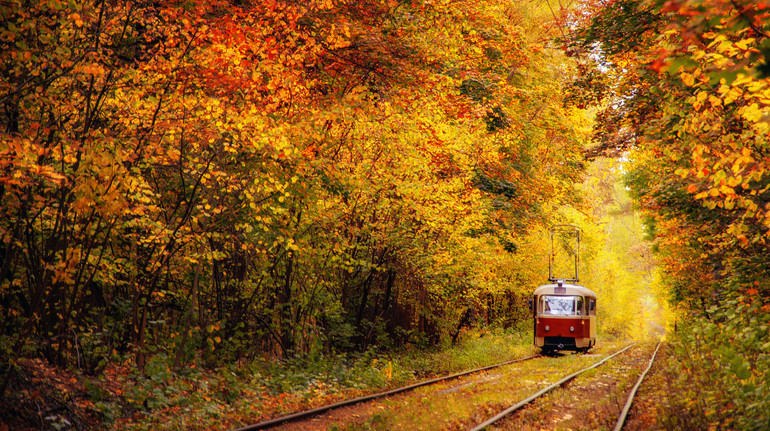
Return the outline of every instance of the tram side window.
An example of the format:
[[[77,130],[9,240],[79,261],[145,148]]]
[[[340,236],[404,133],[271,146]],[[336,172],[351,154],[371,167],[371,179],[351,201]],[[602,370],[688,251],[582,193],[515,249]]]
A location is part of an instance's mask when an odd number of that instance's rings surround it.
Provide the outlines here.
[[[589,314],[591,315],[595,315],[596,313],[596,300],[594,299],[589,299]]]
[[[543,314],[558,315],[579,315],[583,313],[583,298],[579,296],[567,296],[543,295],[541,298],[541,309]]]

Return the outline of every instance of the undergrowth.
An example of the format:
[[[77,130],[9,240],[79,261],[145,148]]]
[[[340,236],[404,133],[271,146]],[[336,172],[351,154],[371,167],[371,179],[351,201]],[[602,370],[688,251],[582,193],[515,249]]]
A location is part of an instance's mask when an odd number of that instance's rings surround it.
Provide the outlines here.
[[[141,378],[135,381],[141,384],[132,393],[153,394],[155,402],[149,404],[151,408],[137,420],[126,421],[119,428],[134,429],[212,428],[233,427],[349,398],[405,385],[436,375],[450,373],[503,361],[534,351],[528,336],[499,330],[469,331],[458,345],[431,350],[413,349],[391,352],[369,351],[357,354],[299,356],[281,361],[266,359],[242,366],[231,365],[208,373],[194,368],[169,379]],[[196,381],[194,392],[185,387],[184,381]],[[175,414],[181,410],[186,419]],[[188,422],[190,417],[195,418],[193,423]]]
[[[709,316],[693,320],[678,332],[675,342],[671,343],[672,351],[665,368],[668,389],[666,402],[660,404],[662,426],[666,429],[712,430],[717,429],[744,430],[770,430],[770,330],[770,306],[763,304],[759,298],[738,297],[709,310]]]
[[[10,423],[26,423],[33,428],[44,422],[58,429],[69,429],[73,424],[82,429],[158,430],[173,429],[227,429],[349,398],[405,385],[431,377],[491,364],[534,353],[530,336],[503,330],[475,330],[464,333],[459,345],[425,350],[415,348],[396,351],[369,351],[353,354],[295,356],[288,359],[265,358],[249,363],[235,363],[212,370],[193,363],[178,372],[172,369],[173,359],[164,354],[157,354],[150,358],[142,373],[127,360],[123,365],[110,365],[101,375],[68,374],[66,380],[71,386],[57,389],[56,404],[80,405],[79,418],[72,417],[74,408],[57,408],[56,413],[39,418],[10,417]],[[40,404],[39,391],[28,388],[6,401],[19,405],[28,404],[33,407]],[[48,380],[57,380],[54,370],[46,370]],[[17,416],[24,416],[25,409],[17,409]],[[29,369],[34,370],[38,363],[29,363]]]

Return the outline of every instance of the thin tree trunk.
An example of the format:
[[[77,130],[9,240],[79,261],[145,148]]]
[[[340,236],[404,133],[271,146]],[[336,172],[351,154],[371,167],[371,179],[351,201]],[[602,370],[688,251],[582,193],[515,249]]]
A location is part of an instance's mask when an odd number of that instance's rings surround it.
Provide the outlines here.
[[[197,293],[201,268],[201,264],[199,261],[196,266],[196,270],[190,296],[191,296],[190,305],[187,311],[185,319],[185,324],[182,333],[182,338],[177,350],[173,366],[175,369],[179,369],[182,364],[182,359],[184,355],[184,350],[189,334],[195,312],[197,297]]]

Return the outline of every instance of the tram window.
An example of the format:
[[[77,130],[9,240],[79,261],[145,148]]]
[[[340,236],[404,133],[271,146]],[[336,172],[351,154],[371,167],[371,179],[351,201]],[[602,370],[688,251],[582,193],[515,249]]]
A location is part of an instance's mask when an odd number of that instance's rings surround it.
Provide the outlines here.
[[[540,303],[543,314],[558,315],[579,315],[583,313],[583,298],[579,296],[566,296],[542,295]]]
[[[589,302],[589,314],[595,314],[596,305],[596,301],[594,299],[590,299]]]

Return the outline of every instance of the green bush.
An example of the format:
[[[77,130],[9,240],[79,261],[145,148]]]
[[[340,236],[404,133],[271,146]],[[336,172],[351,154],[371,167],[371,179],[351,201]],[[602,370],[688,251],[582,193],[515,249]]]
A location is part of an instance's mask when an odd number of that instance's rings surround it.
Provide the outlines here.
[[[673,343],[674,355],[670,358],[667,368],[669,379],[675,390],[669,391],[669,400],[664,406],[664,424],[667,429],[710,429],[765,430],[770,429],[770,334],[770,318],[769,307],[758,298],[741,296],[724,302],[718,307],[712,307],[706,317],[697,318],[680,331],[677,340]]]

